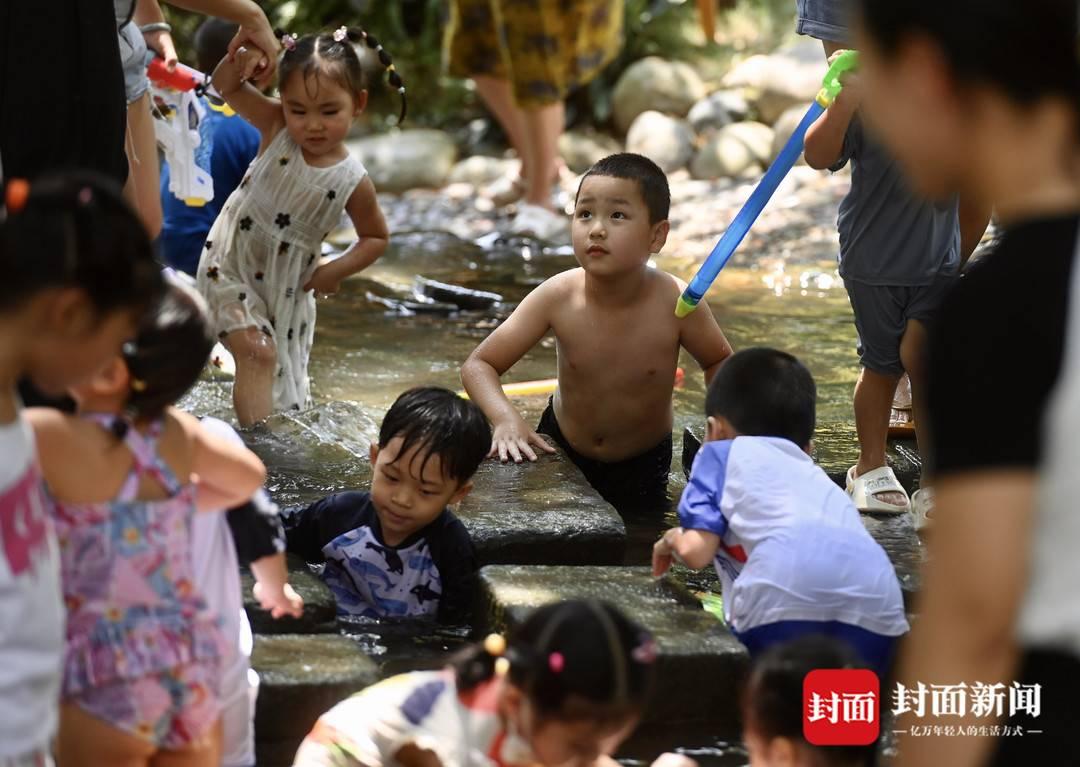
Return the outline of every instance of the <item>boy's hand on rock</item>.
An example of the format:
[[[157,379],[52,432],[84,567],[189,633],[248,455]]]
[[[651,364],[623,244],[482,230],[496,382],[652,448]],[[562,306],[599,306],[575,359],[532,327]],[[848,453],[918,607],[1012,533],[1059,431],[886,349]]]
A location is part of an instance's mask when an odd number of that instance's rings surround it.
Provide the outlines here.
[[[304,603],[302,598],[287,582],[277,589],[256,582],[253,589],[253,593],[263,609],[268,610],[273,618],[277,619],[287,615],[298,619],[303,613]]]
[[[510,459],[519,464],[525,457],[530,461],[537,461],[538,453],[533,448],[539,448],[541,452],[552,453],[557,451],[542,437],[526,425],[519,417],[515,423],[502,423],[496,426],[493,433],[492,447],[487,456],[492,457],[497,456],[502,463]]]

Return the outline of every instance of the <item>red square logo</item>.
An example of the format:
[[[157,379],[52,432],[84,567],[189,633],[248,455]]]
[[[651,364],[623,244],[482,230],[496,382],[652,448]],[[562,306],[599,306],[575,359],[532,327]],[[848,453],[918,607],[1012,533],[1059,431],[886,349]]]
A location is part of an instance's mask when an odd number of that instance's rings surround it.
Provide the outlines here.
[[[819,669],[806,674],[803,685],[803,734],[809,743],[820,746],[841,745],[866,745],[875,741],[880,731],[880,693],[878,676],[872,671],[863,669]]]

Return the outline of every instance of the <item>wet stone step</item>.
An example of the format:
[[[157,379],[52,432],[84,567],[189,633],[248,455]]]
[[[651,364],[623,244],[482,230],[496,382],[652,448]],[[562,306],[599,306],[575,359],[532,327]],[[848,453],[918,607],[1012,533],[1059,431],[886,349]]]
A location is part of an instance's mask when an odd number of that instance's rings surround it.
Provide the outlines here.
[[[259,673],[260,682],[255,721],[257,763],[262,767],[290,766],[296,749],[321,714],[346,697],[378,681],[378,666],[363,653],[356,640],[340,635],[321,634],[317,635],[280,635],[255,637],[251,666]]]
[[[475,489],[461,504],[457,514],[472,535],[482,564],[604,565],[621,563],[626,543],[626,529],[620,516],[588,483],[582,474],[561,452],[543,456],[536,463],[502,464],[495,460],[484,461],[474,478]]]
[[[667,578],[655,579],[647,567],[487,566],[481,571],[476,626],[480,632],[505,631],[520,623],[534,608],[557,600],[579,598],[604,600],[616,606],[654,635],[659,652],[655,689],[642,721],[647,724],[706,723],[718,734],[735,735],[738,731],[738,701],[740,685],[748,665],[747,651],[718,619],[704,610],[686,588]]]
[[[906,610],[911,610],[920,585],[919,572],[925,557],[925,549],[914,527],[911,514],[882,514],[862,513],[861,518],[865,527],[885,550],[896,571],[902,589]],[[911,493],[917,485],[920,467],[916,465],[917,455],[914,460],[904,459],[904,445],[890,447],[890,460],[901,482]],[[690,429],[684,429],[682,461],[684,473],[688,476],[695,456],[701,444],[700,437]],[[821,466],[839,486],[843,487],[847,468],[834,467]],[[719,591],[719,583],[714,590]]]
[[[258,634],[313,634],[337,632],[336,611],[336,602],[331,591],[319,577],[314,574],[302,559],[290,554],[287,558],[290,583],[304,601],[304,612],[298,619],[288,616],[276,619],[272,618],[269,612],[262,609],[253,594],[254,578],[246,569],[241,571],[242,592],[244,596],[244,605],[253,633]]]

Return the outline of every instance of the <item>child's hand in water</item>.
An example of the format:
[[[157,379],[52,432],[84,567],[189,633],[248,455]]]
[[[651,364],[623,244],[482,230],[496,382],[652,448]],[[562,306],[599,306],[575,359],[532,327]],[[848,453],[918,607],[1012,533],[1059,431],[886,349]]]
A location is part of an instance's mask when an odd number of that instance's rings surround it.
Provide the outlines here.
[[[840,78],[843,85],[843,88],[837,98],[838,101],[842,100],[853,107],[857,107],[861,100],[862,95],[861,86],[861,79],[856,68],[856,70],[845,72]],[[830,67],[838,57],[847,52],[847,49],[839,49],[829,56],[828,61]]]
[[[264,610],[268,610],[273,618],[277,619],[287,615],[296,618],[300,617],[303,613],[304,603],[302,598],[292,587],[289,583],[285,583],[279,588],[274,588],[266,584],[256,582],[252,591]]]
[[[316,268],[308,282],[303,286],[303,290],[308,291],[314,291],[317,296],[334,294],[340,289],[341,277],[336,274],[334,270],[330,268],[333,262],[323,263],[323,264]]]
[[[532,448],[537,447],[541,452],[552,453],[557,452],[545,439],[530,428],[519,416],[515,421],[498,423],[494,428],[491,448],[487,457],[497,456],[501,462],[506,462],[510,458],[516,463],[520,463],[525,457],[530,461],[537,461],[538,453]]]
[[[674,557],[673,551],[671,547],[664,536],[654,544],[652,555],[652,573],[654,577],[658,577],[664,574],[671,568]]]

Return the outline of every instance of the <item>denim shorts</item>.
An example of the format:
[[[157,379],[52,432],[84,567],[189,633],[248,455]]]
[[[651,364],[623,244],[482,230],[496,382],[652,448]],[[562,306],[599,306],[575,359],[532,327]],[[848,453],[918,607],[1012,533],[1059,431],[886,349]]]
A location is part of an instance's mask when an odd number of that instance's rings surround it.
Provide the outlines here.
[[[147,74],[147,67],[154,54],[148,50],[140,28],[133,22],[128,22],[118,32],[119,44],[123,68],[126,97],[127,103],[130,104],[139,99],[149,88],[149,82]]]
[[[849,18],[852,8],[852,0],[796,0],[797,14],[796,33],[824,41],[830,41],[847,45],[851,43]]]

